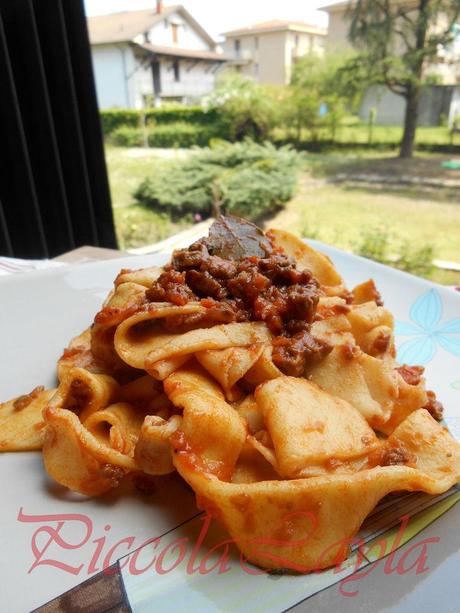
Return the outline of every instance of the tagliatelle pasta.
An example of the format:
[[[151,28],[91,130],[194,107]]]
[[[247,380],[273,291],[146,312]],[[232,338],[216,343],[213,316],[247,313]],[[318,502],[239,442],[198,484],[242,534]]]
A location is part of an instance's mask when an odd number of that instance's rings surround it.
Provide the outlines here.
[[[26,395],[0,404],[0,451],[41,450],[48,475],[67,488],[93,497],[117,488],[124,480],[141,475],[158,478],[176,471],[195,490],[197,505],[222,523],[248,560],[264,568],[306,572],[341,563],[364,519],[387,493],[403,490],[440,494],[460,480],[460,446],[439,422],[443,407],[425,387],[422,367],[397,364],[392,319],[371,279],[349,291],[330,259],[285,231],[273,230],[265,234],[249,222],[230,217],[217,219],[207,237],[173,254],[168,266],[121,271],[90,328],[71,340],[57,364],[57,389],[37,388]]]

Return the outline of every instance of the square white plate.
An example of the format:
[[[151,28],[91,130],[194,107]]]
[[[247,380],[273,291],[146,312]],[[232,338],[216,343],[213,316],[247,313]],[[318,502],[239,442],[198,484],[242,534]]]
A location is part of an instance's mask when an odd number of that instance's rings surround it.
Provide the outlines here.
[[[110,495],[94,500],[68,494],[46,478],[39,453],[0,454],[2,497],[0,508],[0,599],[9,612],[24,611],[39,606],[85,580],[101,567],[104,558],[114,561],[137,548],[148,539],[171,530],[197,513],[190,490],[173,478],[167,487],[147,501],[139,496]],[[120,269],[163,264],[167,256],[138,256],[0,278],[0,401],[29,391],[36,385],[53,386],[55,363],[70,339],[89,325]],[[446,410],[446,421],[454,435],[460,438],[460,296],[451,290],[312,241],[318,247],[330,256],[350,288],[372,276],[395,320],[400,361],[426,365],[428,387],[436,391]],[[146,585],[126,578],[127,592],[134,610],[147,611],[164,605],[166,592],[183,594],[172,610],[188,606],[189,610],[247,610],[256,608],[244,594],[232,603],[219,597],[226,585],[235,593],[234,573],[206,580],[214,581],[216,591],[213,596],[201,583],[197,591],[190,581],[175,580],[172,574],[151,581],[146,595]],[[266,601],[272,585],[278,596],[260,604],[264,611],[285,609],[331,584],[316,578],[297,577],[293,587],[291,577],[273,579],[263,586]],[[373,610],[394,609],[386,584],[391,579],[383,575],[378,603],[374,600]],[[400,597],[422,593],[424,583],[419,582]],[[439,563],[445,576],[452,555]],[[252,584],[245,581],[243,592],[250,593]],[[353,600],[354,611],[361,605],[358,597]],[[54,516],[68,515],[64,520]],[[98,545],[101,553],[95,556]]]

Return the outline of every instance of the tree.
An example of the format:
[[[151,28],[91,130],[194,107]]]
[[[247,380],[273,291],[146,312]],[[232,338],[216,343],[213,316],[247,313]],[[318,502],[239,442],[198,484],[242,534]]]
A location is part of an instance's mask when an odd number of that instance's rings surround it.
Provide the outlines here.
[[[240,141],[248,137],[258,141],[265,141],[276,121],[276,106],[273,102],[270,88],[259,85],[250,78],[233,71],[226,71],[220,77],[213,92],[203,101],[205,107],[217,109],[229,135],[231,141]]]
[[[351,60],[348,67],[351,72],[357,70],[366,75],[367,83],[381,84],[386,86],[395,93],[404,97],[406,104],[403,135],[400,151],[400,157],[407,158],[412,156],[416,132],[420,96],[427,68],[438,57],[441,50],[448,48],[455,38],[456,24],[460,16],[460,0],[357,0],[350,5],[349,14],[351,21],[349,36],[350,40],[361,53]]]
[[[350,82],[354,77],[351,72],[342,71],[345,65],[345,59],[343,55],[330,54],[320,57],[314,54],[310,54],[301,58],[294,66],[290,85],[286,93],[284,101],[285,113],[285,122],[296,130],[296,140],[300,142],[302,129],[307,129],[313,142],[319,141],[320,130],[325,129],[329,131],[331,141],[335,139],[336,131],[346,111],[346,107],[352,106],[356,89]]]

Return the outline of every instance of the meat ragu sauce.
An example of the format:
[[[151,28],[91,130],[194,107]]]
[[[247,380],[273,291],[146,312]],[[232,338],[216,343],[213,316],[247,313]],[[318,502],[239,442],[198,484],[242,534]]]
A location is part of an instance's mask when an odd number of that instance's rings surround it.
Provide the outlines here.
[[[147,300],[154,302],[167,301],[177,305],[183,305],[190,301],[201,301],[207,312],[175,317],[166,318],[163,325],[169,332],[182,331],[199,325],[206,326],[233,322],[264,321],[274,336],[272,360],[284,374],[301,377],[306,367],[323,359],[332,349],[329,345],[313,337],[310,332],[310,325],[314,318],[320,294],[319,284],[309,272],[298,270],[294,259],[287,256],[274,248],[262,231],[247,222],[240,222],[246,226],[251,226],[259,233],[260,239],[256,244],[253,236],[246,250],[247,256],[243,257],[242,240],[233,254],[227,243],[225,251],[226,257],[222,257],[210,230],[210,237],[199,240],[186,249],[175,251],[171,263],[146,292]],[[214,225],[231,221],[232,217],[217,221]]]

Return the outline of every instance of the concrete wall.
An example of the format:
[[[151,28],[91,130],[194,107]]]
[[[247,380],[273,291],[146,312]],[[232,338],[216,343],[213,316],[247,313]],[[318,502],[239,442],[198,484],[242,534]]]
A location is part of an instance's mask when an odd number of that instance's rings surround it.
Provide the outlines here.
[[[133,52],[129,45],[121,44],[118,45],[113,44],[109,45],[98,45],[91,47],[93,64],[99,108],[103,109],[116,107],[123,108],[135,108],[136,98],[136,87],[134,73],[136,64]],[[126,75],[131,75],[131,78],[126,79]]]
[[[264,84],[284,85],[287,81],[286,67],[287,61],[286,36],[287,32],[271,32],[259,36],[258,66],[259,66],[257,79],[259,83]]]
[[[298,58],[311,52],[322,54],[324,50],[324,36],[302,32],[287,31],[261,32],[248,35],[236,35],[227,38],[224,44],[224,53],[240,60],[238,68],[241,73],[254,79],[261,84],[285,85],[290,81],[293,63]],[[240,40],[240,50],[239,57],[237,57],[235,47],[235,40]]]
[[[383,87],[371,87],[366,93],[363,99],[359,113],[360,117],[363,121],[368,121],[370,109],[374,106],[377,110],[376,123],[380,125],[400,125],[404,122],[405,106],[405,102],[404,98],[395,94],[389,90]],[[420,102],[418,125],[425,126],[435,126],[439,125],[442,113],[448,116],[454,88],[450,86],[429,86],[424,89]]]
[[[175,82],[173,64],[172,60],[166,59],[161,59],[160,64],[161,92],[162,99],[170,97],[181,98],[186,102],[199,98],[209,93],[214,87],[216,74],[214,71],[217,65],[203,62],[196,63],[194,60],[179,60],[179,72],[180,80]]]
[[[327,49],[335,51],[343,49],[352,49],[351,45],[348,39],[349,22],[345,17],[345,11],[331,12],[329,14],[329,19],[328,32],[326,38],[326,43]]]
[[[451,103],[449,111],[448,122],[449,128],[453,127],[454,123],[458,123],[456,118],[460,118],[460,87],[456,87],[453,92]]]
[[[153,98],[153,76],[150,57],[140,53],[135,53],[136,62],[133,75],[134,87],[134,93],[133,108],[139,109],[146,106],[146,101],[149,101],[149,106]]]

